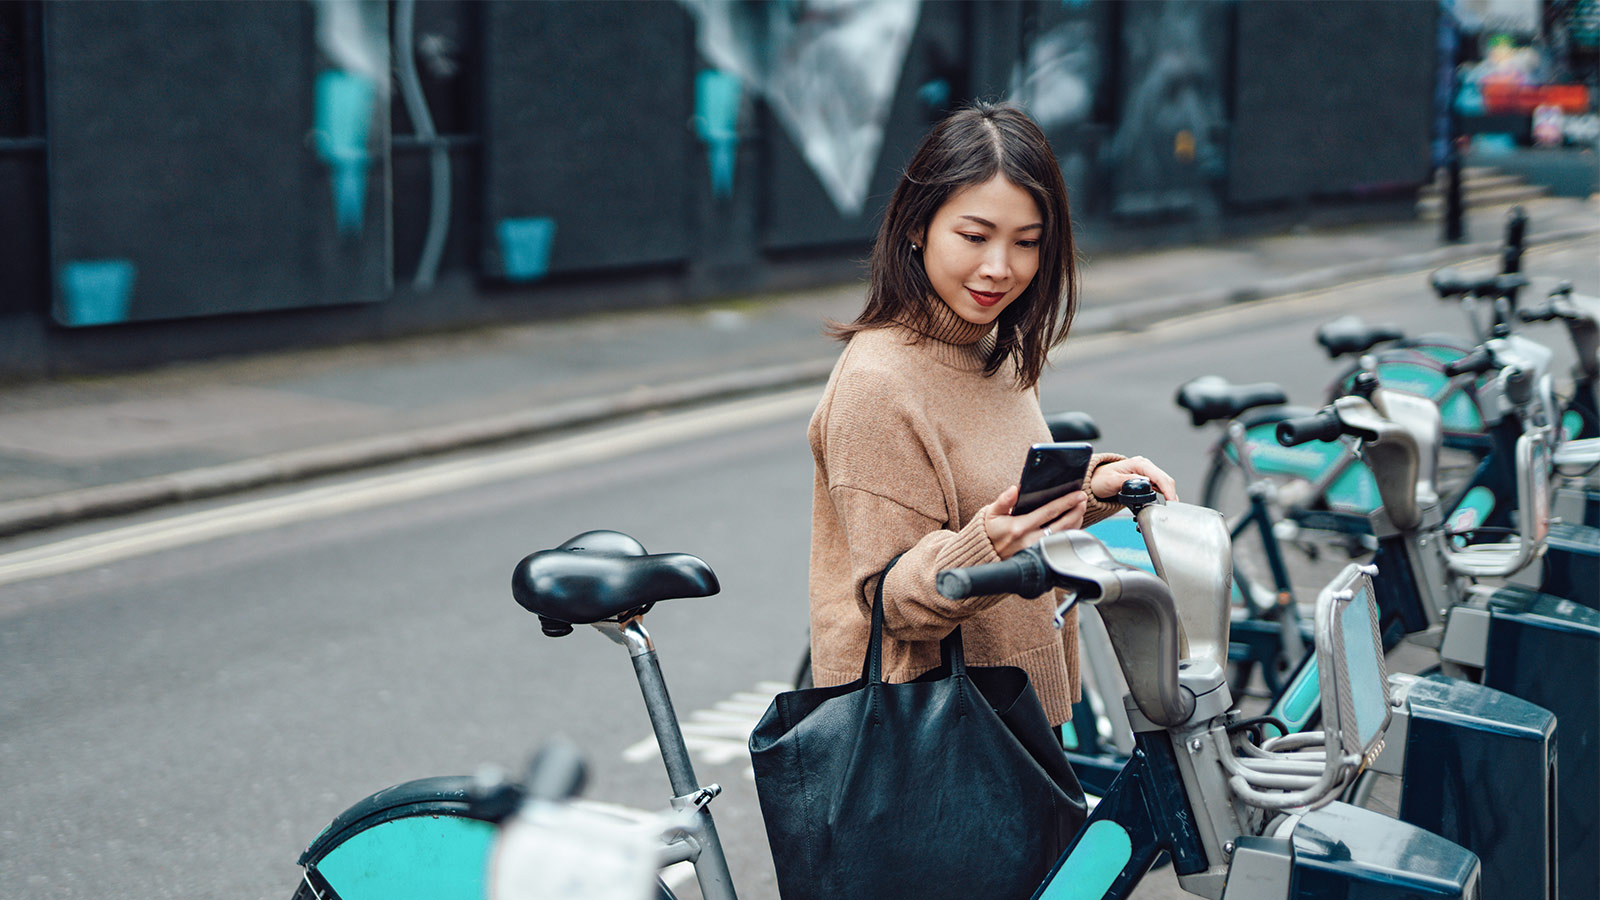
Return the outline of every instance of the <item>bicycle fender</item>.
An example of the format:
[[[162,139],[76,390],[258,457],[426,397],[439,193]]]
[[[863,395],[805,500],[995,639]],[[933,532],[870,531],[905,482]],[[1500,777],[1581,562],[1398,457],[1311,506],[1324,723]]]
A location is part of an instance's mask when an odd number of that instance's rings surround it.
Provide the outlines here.
[[[472,815],[467,793],[473,780],[466,776],[442,776],[403,783],[364,798],[336,818],[312,843],[297,862],[333,890],[340,900],[406,900],[413,897],[440,900],[480,900],[486,896],[485,878],[497,826]]]

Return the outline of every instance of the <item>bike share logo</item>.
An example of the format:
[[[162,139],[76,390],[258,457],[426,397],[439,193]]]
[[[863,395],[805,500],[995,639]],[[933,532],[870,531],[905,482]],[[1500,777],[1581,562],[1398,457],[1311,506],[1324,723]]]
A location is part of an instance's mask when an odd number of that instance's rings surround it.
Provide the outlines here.
[[[1327,451],[1311,445],[1302,445],[1294,447],[1284,447],[1275,443],[1260,443],[1252,446],[1252,461],[1260,468],[1309,477],[1316,475],[1326,466],[1329,460]]]

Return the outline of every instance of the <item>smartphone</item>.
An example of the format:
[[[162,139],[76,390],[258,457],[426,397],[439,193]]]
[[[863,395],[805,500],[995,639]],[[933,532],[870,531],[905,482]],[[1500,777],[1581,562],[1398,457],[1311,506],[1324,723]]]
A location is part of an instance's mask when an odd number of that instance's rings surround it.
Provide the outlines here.
[[[1093,452],[1091,444],[1083,442],[1033,444],[1029,450],[1019,482],[1019,494],[1011,515],[1021,515],[1033,511],[1052,500],[1082,488],[1088,465]]]

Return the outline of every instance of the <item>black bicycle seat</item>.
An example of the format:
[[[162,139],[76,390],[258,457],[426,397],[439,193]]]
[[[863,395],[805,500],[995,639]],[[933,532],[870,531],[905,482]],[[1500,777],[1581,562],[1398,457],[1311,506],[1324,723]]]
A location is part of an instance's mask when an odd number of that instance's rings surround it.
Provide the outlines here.
[[[512,574],[512,590],[517,603],[540,617],[548,634],[550,621],[569,625],[592,624],[668,599],[711,596],[721,588],[711,567],[697,557],[683,553],[647,554],[637,541],[619,532],[593,531],[574,537],[557,548],[536,552],[521,560]]]
[[[1280,386],[1270,383],[1260,383],[1245,385],[1232,385],[1217,376],[1201,376],[1183,384],[1177,392],[1174,402],[1190,412],[1193,425],[1197,427],[1211,421],[1232,418],[1250,409],[1263,406],[1287,403],[1286,394]]]
[[[1094,419],[1089,413],[1078,411],[1069,411],[1046,416],[1046,422],[1054,442],[1068,442],[1091,441],[1100,437],[1101,433]]]
[[[1509,295],[1529,283],[1527,277],[1519,273],[1499,274],[1477,277],[1464,276],[1455,269],[1447,267],[1434,272],[1430,279],[1433,288],[1440,299],[1449,299],[1466,295],[1491,298]]]
[[[1354,315],[1347,315],[1324,324],[1317,329],[1316,340],[1328,353],[1330,358],[1336,358],[1342,355],[1363,353],[1374,345],[1385,341],[1398,340],[1404,336],[1399,327],[1392,324],[1369,325]]]

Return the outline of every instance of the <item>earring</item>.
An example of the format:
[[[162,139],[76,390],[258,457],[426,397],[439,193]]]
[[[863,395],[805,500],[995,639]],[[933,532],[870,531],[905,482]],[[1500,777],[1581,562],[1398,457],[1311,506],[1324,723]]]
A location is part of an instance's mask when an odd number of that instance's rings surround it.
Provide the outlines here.
[[[915,242],[911,242],[911,247],[914,253],[916,252],[920,252],[920,246]]]

